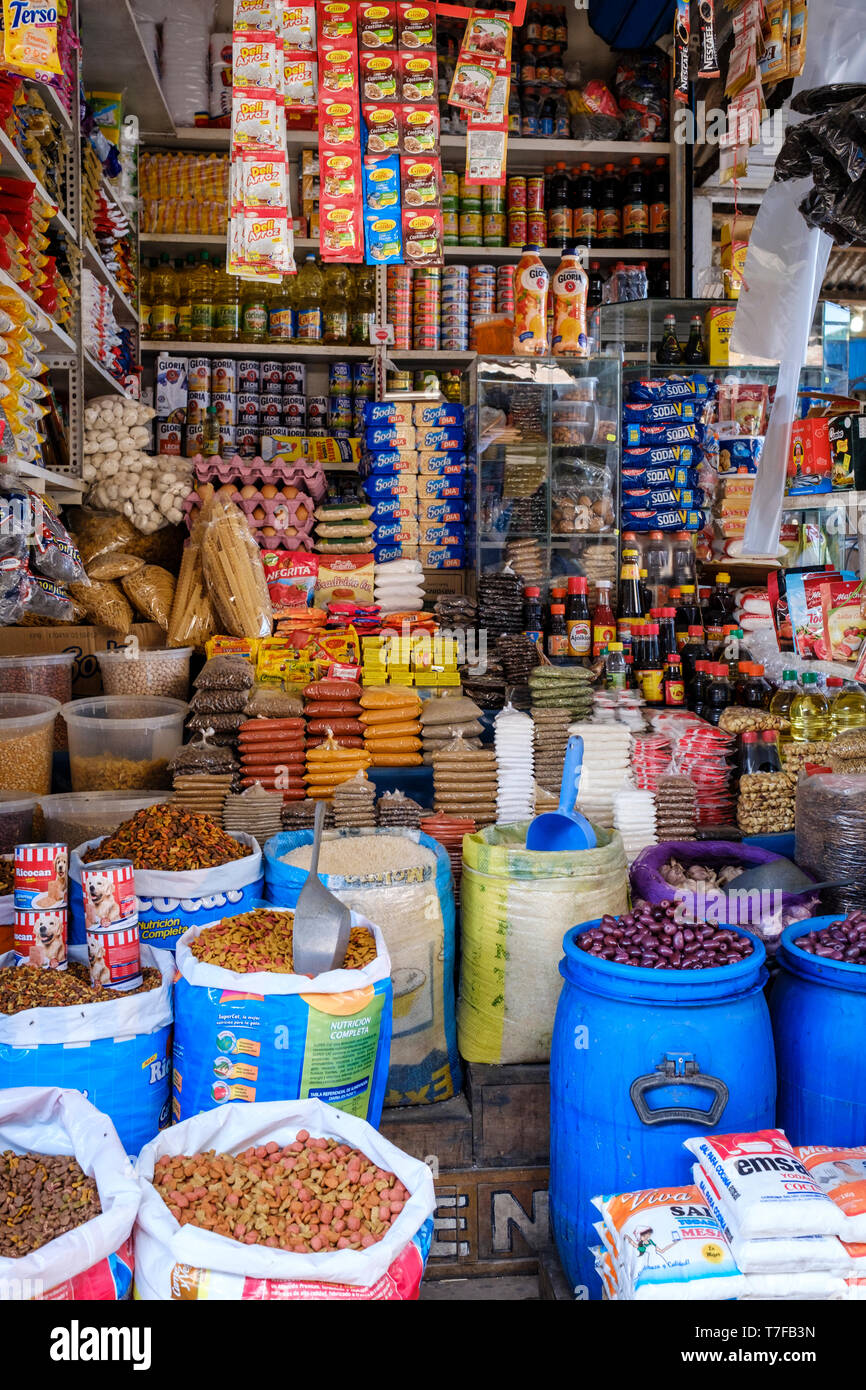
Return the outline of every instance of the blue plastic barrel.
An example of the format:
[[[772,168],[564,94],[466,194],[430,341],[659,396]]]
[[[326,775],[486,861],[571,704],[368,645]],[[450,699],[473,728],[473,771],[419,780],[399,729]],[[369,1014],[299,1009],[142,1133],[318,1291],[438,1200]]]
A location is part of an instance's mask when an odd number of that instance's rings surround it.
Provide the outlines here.
[[[776,958],[781,968],[774,984],[770,1002],[776,1046],[778,1078],[777,1122],[794,1145],[856,1146],[866,1143],[866,967],[815,956],[797,947],[797,939],[810,931],[819,930],[840,919],[838,914],[802,920],[788,927],[783,933]]]
[[[599,1243],[592,1224],[600,1218],[590,1202],[595,1195],[690,1183],[692,1161],[682,1141],[697,1134],[751,1130],[772,1126],[775,1112],[775,1061],[769,1013],[763,992],[766,975],[764,946],[748,933],[729,928],[753,941],[753,954],[736,964],[699,971],[641,969],[591,957],[576,946],[579,935],[600,924],[593,920],[571,929],[564,938],[563,985],[555,1017],[550,1068],[551,1096],[550,1208],[554,1235],[564,1269],[578,1297],[600,1298],[602,1292],[589,1248]]]

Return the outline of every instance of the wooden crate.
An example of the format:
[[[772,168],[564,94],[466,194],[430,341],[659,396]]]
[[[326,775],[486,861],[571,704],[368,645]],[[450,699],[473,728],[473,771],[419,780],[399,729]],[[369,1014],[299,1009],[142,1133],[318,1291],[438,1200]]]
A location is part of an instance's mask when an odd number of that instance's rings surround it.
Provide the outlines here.
[[[434,1237],[427,1269],[427,1278],[490,1277],[505,1274],[516,1275],[537,1273],[540,1254],[552,1248],[548,1198],[549,1169],[545,1167],[475,1168],[439,1172],[435,1179],[437,1206],[434,1218]]]
[[[472,1119],[466,1096],[460,1095],[449,1100],[423,1106],[386,1108],[383,1112],[379,1129],[385,1137],[408,1154],[423,1161],[433,1160],[430,1165],[434,1170],[471,1167],[473,1161],[472,1150]]]
[[[549,1116],[550,1100],[549,1069],[547,1065],[508,1065],[504,1066],[469,1064],[467,1068],[467,1091],[472,1114],[473,1163],[477,1166],[528,1167],[547,1164],[549,1160]]]

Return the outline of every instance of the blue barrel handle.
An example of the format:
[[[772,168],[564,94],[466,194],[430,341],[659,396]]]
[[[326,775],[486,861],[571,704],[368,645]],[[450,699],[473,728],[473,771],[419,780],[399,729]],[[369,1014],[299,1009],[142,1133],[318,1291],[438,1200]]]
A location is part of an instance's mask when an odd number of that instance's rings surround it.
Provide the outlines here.
[[[653,1072],[637,1077],[630,1085],[629,1094],[641,1122],[647,1126],[674,1122],[691,1123],[712,1127],[719,1123],[729,1100],[729,1089],[721,1079],[701,1072],[693,1054],[668,1052],[663,1062],[657,1064]],[[697,1086],[714,1092],[713,1105],[707,1110],[687,1106],[650,1109],[645,1098],[647,1092],[676,1083]]]

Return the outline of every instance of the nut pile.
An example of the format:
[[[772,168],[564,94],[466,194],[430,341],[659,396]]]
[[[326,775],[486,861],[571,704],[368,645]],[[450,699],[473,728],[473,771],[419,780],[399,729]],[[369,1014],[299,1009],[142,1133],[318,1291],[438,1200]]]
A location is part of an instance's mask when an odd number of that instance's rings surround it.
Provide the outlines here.
[[[157,651],[142,652],[137,658],[110,660],[101,665],[101,671],[104,691],[108,695],[146,695],[186,699],[189,687],[188,663],[169,653]]]
[[[305,1254],[341,1249],[365,1249],[379,1242],[402,1211],[410,1194],[395,1174],[380,1168],[360,1151],[333,1139],[311,1138],[307,1130],[300,1130],[295,1141],[282,1147],[273,1141],[237,1154],[217,1154],[213,1149],[194,1156],[160,1157],[154,1167],[153,1186],[181,1225],[192,1224],[248,1245],[258,1244]]]
[[[598,926],[580,934],[576,940],[576,945],[590,956],[641,968],[659,970],[700,970],[734,964],[753,953],[752,943],[746,936],[709,924],[681,925],[675,920],[681,905],[668,901],[653,905],[639,900],[631,912],[618,917],[605,915]]]
[[[167,759],[147,759],[137,760],[98,755],[89,757],[75,756],[71,757],[71,775],[75,791],[123,790],[161,790],[171,785]]]
[[[797,938],[794,944],[800,949],[816,956],[866,967],[866,911],[857,911],[845,918],[830,922],[828,926],[818,931],[813,931]]]
[[[102,1209],[95,1180],[85,1175],[75,1157],[64,1155],[17,1154],[8,1150],[0,1154],[0,1257],[22,1257],[101,1214]]]
[[[807,762],[825,764],[829,745],[828,740],[821,741],[790,741],[780,746],[780,754],[786,774],[795,781],[799,773]]]
[[[293,973],[292,933],[293,929],[293,912],[262,908],[227,918],[212,926],[205,928],[192,944],[191,952],[199,960],[240,973],[267,971],[274,973]],[[375,940],[366,927],[353,926],[342,969],[359,969],[373,961],[376,955]]]
[[[116,989],[92,986],[87,966],[70,960],[65,971],[46,970],[36,966],[21,965],[0,970],[0,1014],[12,1015],[31,1008],[60,1007],[98,1002],[112,1002],[158,988],[162,980],[161,973],[156,967],[142,967],[142,985],[119,993]]]
[[[112,858],[130,859],[136,869],[149,869],[179,872],[215,867],[246,857],[250,850],[230,836],[208,816],[185,810],[168,803],[160,803],[140,810],[97,846],[92,847],[82,857],[84,863]]]
[[[736,706],[725,708],[720,718],[718,727],[728,734],[739,734],[746,731],[756,731],[773,730],[786,733],[790,728],[790,722],[786,717],[775,715],[765,710]]]
[[[795,821],[795,785],[787,774],[775,772],[746,774],[740,780],[737,808],[737,825],[746,834],[759,834],[778,833],[793,829]]]
[[[693,891],[712,888],[723,888],[744,870],[741,865],[710,866],[697,862],[685,865],[672,856],[659,870],[662,877],[672,887],[689,889]]]

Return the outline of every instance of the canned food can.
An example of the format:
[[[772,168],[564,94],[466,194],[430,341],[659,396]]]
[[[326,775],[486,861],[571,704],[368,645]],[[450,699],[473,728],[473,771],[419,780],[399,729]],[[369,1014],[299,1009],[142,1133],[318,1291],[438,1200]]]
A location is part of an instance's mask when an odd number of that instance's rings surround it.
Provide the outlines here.
[[[239,393],[237,397],[237,423],[240,428],[248,425],[256,425],[259,419],[260,409],[260,398],[258,394]]]
[[[207,357],[189,358],[188,367],[188,390],[208,392],[211,386],[211,359]],[[257,364],[254,364],[256,368],[256,390],[258,381]]]
[[[527,216],[527,232],[528,244],[537,245],[543,248],[547,243],[547,226],[546,215],[543,211],[530,211]]]
[[[545,178],[540,176],[531,176],[526,179],[526,211],[543,211],[545,198]]]
[[[204,425],[201,424],[192,426],[188,425],[185,428],[185,456],[188,458],[193,458],[198,454],[202,453],[204,444]]]
[[[480,212],[461,212],[459,223],[459,232],[460,244],[465,246],[476,245],[481,245],[482,229],[482,218]]]
[[[351,394],[352,376],[350,363],[346,361],[336,361],[329,364],[329,373],[328,388],[329,396],[339,396]]]
[[[362,399],[372,399],[375,387],[375,364],[371,361],[362,361],[353,364],[352,371],[352,382],[354,397]]]
[[[237,439],[237,454],[243,459],[254,459],[258,454],[260,446],[260,432],[258,428],[245,426],[238,428]]]
[[[306,399],[301,396],[292,396],[283,398],[282,417],[284,423],[299,423],[303,426],[306,422]]]
[[[256,359],[240,359],[237,363],[237,390],[247,392],[258,392],[260,387],[260,362]]]
[[[122,992],[133,990],[142,984],[143,978],[141,971],[139,926],[136,918],[133,924],[86,928],[86,933],[91,985],[95,988],[102,987]]]
[[[485,212],[483,216],[483,228],[482,233],[484,245],[504,246],[506,241],[506,215],[502,210],[493,212]]]
[[[351,429],[353,401],[350,395],[334,395],[329,398],[328,423],[332,431],[338,428],[347,430]]]
[[[480,210],[481,196],[481,185],[467,183],[465,175],[459,176],[458,191],[461,208],[477,206]]]
[[[459,231],[460,221],[458,212],[454,210],[442,209],[443,236],[443,244],[453,246],[459,245]]]
[[[507,210],[527,210],[527,179],[523,176],[510,176],[507,181]]]
[[[396,371],[387,374],[387,389],[394,392],[409,391],[413,390],[412,381],[412,373],[404,371]]]
[[[482,209],[484,213],[502,211],[505,207],[506,189],[501,185],[482,185]]]
[[[133,862],[125,859],[108,859],[81,865],[81,887],[86,927],[96,926],[100,927],[137,921],[138,915]]]
[[[237,365],[234,359],[226,358],[213,358],[211,362],[211,385],[214,392],[233,392],[237,390]]]
[[[205,422],[207,409],[211,402],[210,391],[199,389],[188,391],[187,397],[186,418],[187,425],[198,425]]]
[[[63,970],[67,969],[68,923],[68,912],[65,904],[51,909],[23,910],[16,908],[14,914],[14,951],[19,963],[26,963],[39,968]]]
[[[177,456],[181,454],[183,426],[175,423],[157,422],[156,430],[157,442],[157,454],[161,456]]]
[[[460,179],[456,171],[443,171],[442,178],[442,188],[443,200],[446,198],[458,199],[460,194]]]
[[[304,363],[288,362],[283,364],[282,379],[282,391],[284,395],[306,395],[306,367]]]
[[[509,246],[521,248],[527,243],[527,214],[525,210],[513,209],[507,213],[507,237]]]
[[[233,425],[220,425],[219,430],[220,452],[221,457],[225,460],[230,460],[233,456],[236,447],[237,439],[237,428]]]
[[[212,393],[211,404],[215,407],[217,420],[220,426],[234,426],[236,422],[236,394],[232,391],[221,391]]]
[[[421,370],[414,373],[414,385],[416,390],[428,391],[432,393],[439,390],[439,378],[437,373],[432,370]]]
[[[311,396],[306,398],[307,404],[307,417],[310,425],[319,424],[323,423],[327,420],[328,412],[328,398],[325,396]]]
[[[283,361],[279,359],[262,359],[260,366],[260,389],[262,393],[281,393],[283,389],[285,370]]]
[[[262,424],[273,424],[278,422],[282,415],[284,398],[277,394],[264,394],[259,397],[259,418]]]
[[[352,430],[353,435],[358,436],[363,435],[365,424],[364,402],[356,400],[353,407]]]
[[[14,863],[14,906],[16,910],[28,911],[52,909],[66,905],[68,898],[68,849],[66,843],[51,842],[47,843],[23,843],[15,846]]]
[[[281,422],[262,424],[260,431],[260,440],[271,439],[278,439],[286,433]]]
[[[307,437],[316,438],[329,436],[326,426],[314,426],[308,425],[307,430]]]

